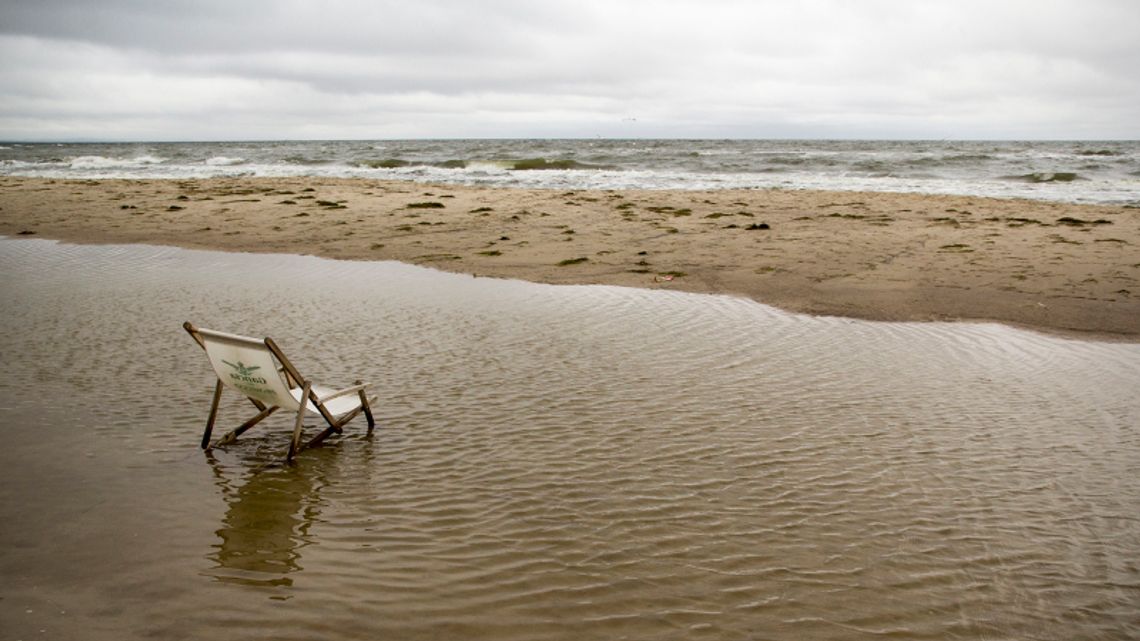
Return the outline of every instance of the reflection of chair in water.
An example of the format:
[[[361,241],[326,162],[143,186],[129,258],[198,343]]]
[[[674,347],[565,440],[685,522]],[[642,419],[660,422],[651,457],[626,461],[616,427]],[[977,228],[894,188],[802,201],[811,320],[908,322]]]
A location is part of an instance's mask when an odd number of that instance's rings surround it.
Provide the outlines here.
[[[202,441],[202,449],[210,449],[230,442],[281,407],[297,413],[293,435],[286,459],[291,459],[298,452],[305,413],[320,414],[330,426],[305,444],[310,448],[334,433],[342,433],[342,427],[363,411],[367,419],[369,432],[375,427],[369,401],[364,391],[368,385],[357,381],[354,386],[338,390],[317,386],[302,376],[270,338],[258,339],[197,328],[187,321],[183,326],[205,351],[218,379],[209,416]],[[247,397],[260,412],[211,446],[210,438],[224,385]]]
[[[312,470],[290,466],[246,470],[246,481],[238,487],[227,479],[221,466],[210,456],[227,508],[221,527],[217,532],[220,542],[210,557],[218,566],[209,573],[220,581],[258,587],[292,586],[292,579],[287,575],[300,570],[300,549],[305,545],[313,516],[307,500],[313,495]]]

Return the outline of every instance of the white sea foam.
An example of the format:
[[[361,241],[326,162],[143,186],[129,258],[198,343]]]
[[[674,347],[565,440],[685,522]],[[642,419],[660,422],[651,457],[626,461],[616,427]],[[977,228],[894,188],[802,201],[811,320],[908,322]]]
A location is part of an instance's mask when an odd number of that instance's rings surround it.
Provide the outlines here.
[[[122,168],[127,169],[135,167],[142,167],[164,163],[165,159],[157,156],[145,155],[129,158],[109,157],[94,155],[73,157],[68,164],[70,168],[82,170],[87,169],[96,170],[112,168]]]
[[[201,178],[235,176],[291,177],[298,176],[382,178],[467,185],[569,189],[810,189],[970,195],[1081,203],[1140,204],[1140,142],[1063,142],[663,140],[432,140],[428,141],[333,141],[241,143],[31,144],[0,148],[0,174],[60,178]],[[532,170],[513,169],[521,160],[535,160]],[[1026,179],[1043,176],[1066,177],[1047,181]]]
[[[247,161],[243,158],[237,157],[215,156],[204,160],[205,164],[209,166],[230,166],[243,164]]]

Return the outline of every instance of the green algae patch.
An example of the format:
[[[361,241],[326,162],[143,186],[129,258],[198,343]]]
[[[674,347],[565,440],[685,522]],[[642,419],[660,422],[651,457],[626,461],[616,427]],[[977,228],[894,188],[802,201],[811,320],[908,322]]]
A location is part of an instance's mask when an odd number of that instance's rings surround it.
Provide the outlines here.
[[[1056,220],[1056,225],[1061,225],[1077,227],[1081,227],[1093,225],[1104,225],[1113,224],[1112,221],[1104,219],[1098,219],[1093,221],[1089,221],[1067,216]]]
[[[406,167],[410,165],[409,162],[401,159],[391,158],[386,159],[360,161],[357,165],[361,167],[376,169],[392,169]]]
[[[953,253],[970,253],[974,251],[969,245],[957,243],[959,244],[950,244],[941,246],[939,250],[940,252]]]
[[[434,164],[435,167],[449,169],[465,169],[468,165],[467,161],[459,159],[453,159]]]
[[[1046,225],[1039,220],[1023,217],[1007,217],[1003,219],[1007,222],[1007,226],[1016,228],[1028,225],[1034,225],[1041,226]]]
[[[578,161],[566,159],[560,160],[548,160],[544,158],[532,158],[513,161],[508,169],[519,171],[530,170],[571,170],[604,169],[604,166],[578,162]]]
[[[1046,183],[1065,183],[1086,179],[1075,172],[1035,172],[1033,173],[1006,177],[1009,179],[1035,184]]]

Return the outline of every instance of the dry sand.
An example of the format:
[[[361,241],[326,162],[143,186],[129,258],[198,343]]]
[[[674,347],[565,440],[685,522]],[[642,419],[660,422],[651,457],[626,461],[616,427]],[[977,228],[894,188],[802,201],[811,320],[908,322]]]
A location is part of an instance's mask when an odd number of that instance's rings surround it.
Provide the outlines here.
[[[1054,332],[1132,341],[1140,340],[1140,209],[916,194],[764,190],[686,191],[614,191],[506,189],[311,177],[172,180],[58,180],[9,177],[0,179],[0,236],[33,235],[76,242],[165,244],[232,251],[297,253],[344,259],[397,260],[451,271],[552,283],[595,283],[741,295],[793,311],[881,320],[992,320]]]

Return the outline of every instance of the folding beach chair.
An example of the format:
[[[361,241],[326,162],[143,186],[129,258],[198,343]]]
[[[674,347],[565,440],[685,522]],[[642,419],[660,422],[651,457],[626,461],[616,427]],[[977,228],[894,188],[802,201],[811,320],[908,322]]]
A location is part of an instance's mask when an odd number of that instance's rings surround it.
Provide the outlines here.
[[[301,375],[271,338],[257,339],[199,328],[186,321],[182,326],[205,351],[212,367],[218,378],[209,415],[201,443],[203,450],[231,443],[243,433],[280,408],[296,412],[296,419],[287,457],[289,461],[301,450],[300,441],[306,412],[321,415],[328,424],[327,428],[307,443],[305,447],[314,447],[333,433],[341,434],[345,425],[363,411],[367,419],[369,434],[375,426],[369,400],[364,393],[368,385],[358,380],[353,386],[337,390],[319,386]],[[260,412],[211,445],[210,440],[223,387],[228,387],[247,397]]]

